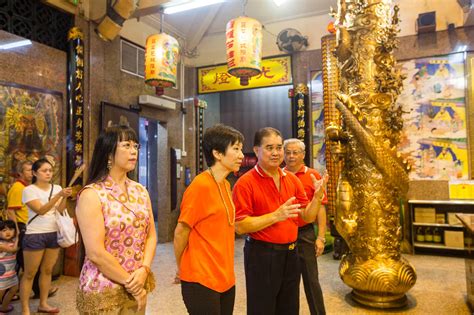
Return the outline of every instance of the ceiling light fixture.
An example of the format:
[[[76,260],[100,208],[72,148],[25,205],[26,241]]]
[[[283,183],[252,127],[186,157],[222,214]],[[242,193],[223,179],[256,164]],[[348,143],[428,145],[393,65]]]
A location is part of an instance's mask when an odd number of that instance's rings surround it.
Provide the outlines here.
[[[273,1],[277,6],[281,6],[285,1],[286,3],[286,0],[273,0]]]
[[[2,44],[0,45],[0,49],[6,50],[9,49],[20,47],[28,45],[30,45],[33,43],[29,40],[19,40],[21,41],[16,41],[5,44]]]
[[[167,14],[172,14],[185,11],[194,9],[202,7],[220,3],[227,1],[225,0],[197,0],[186,3],[167,7],[164,8],[164,13]]]

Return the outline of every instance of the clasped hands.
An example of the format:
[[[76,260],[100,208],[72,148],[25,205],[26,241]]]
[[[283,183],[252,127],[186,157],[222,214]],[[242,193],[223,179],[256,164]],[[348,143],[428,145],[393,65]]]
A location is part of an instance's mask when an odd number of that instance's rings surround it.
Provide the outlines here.
[[[134,297],[138,304],[138,310],[143,309],[146,304],[146,297],[147,293],[144,287],[149,271],[145,267],[141,267],[131,273],[124,286],[128,293],[129,293]]]

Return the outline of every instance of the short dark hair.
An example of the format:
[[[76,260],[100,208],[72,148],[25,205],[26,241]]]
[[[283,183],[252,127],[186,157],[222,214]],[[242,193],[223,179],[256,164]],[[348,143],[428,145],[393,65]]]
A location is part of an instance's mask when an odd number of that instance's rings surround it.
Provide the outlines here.
[[[3,220],[5,221],[0,220],[0,231],[6,229],[10,229],[15,231],[14,237],[15,235],[16,237],[16,225],[14,221],[12,220]]]
[[[118,142],[125,141],[133,141],[138,143],[138,138],[134,130],[128,126],[122,125],[116,125],[108,127],[102,131],[96,141],[92,157],[89,168],[87,184],[93,183],[104,180],[108,174],[107,164],[110,157],[115,155]]]
[[[269,136],[273,134],[273,135],[280,136],[283,140],[283,138],[280,131],[272,127],[265,127],[260,129],[255,133],[254,140],[254,147],[256,146],[260,146],[263,138]]]
[[[33,172],[37,172],[40,167],[41,169],[41,166],[47,163],[51,165],[53,167],[52,163],[47,159],[45,158],[41,158],[37,160],[32,164],[32,170]],[[33,184],[36,183],[37,179],[35,175],[33,173],[32,182]]]
[[[206,129],[203,138],[203,151],[206,161],[206,162],[209,167],[215,165],[215,159],[212,151],[215,150],[220,153],[225,154],[227,147],[236,143],[244,143],[244,137],[241,132],[229,126],[222,124],[217,124],[212,127]]]

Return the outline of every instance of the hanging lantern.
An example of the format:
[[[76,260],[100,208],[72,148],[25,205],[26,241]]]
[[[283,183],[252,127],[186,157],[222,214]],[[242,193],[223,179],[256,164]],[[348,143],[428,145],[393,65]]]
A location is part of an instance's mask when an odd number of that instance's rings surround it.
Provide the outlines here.
[[[145,83],[156,88],[156,95],[162,95],[164,91],[163,88],[173,87],[176,85],[177,77],[177,67],[179,56],[179,45],[177,40],[173,37],[165,33],[148,36],[146,43],[145,70]]]
[[[236,77],[240,78],[240,84],[244,86],[248,85],[249,78],[257,75],[261,73],[262,43],[262,27],[261,23],[254,19],[242,16],[228,22],[226,29],[226,47],[227,57],[228,73]]]

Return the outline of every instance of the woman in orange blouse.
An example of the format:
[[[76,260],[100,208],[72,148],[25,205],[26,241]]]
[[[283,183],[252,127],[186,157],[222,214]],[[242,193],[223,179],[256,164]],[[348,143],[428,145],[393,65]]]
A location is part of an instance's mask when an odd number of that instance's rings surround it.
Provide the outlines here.
[[[203,149],[206,161],[209,169],[195,177],[193,181],[184,194],[181,206],[181,212],[175,232],[174,246],[183,299],[189,314],[233,314],[235,294],[235,277],[234,272],[235,208],[232,201],[229,182],[225,179],[230,173],[238,171],[243,159],[242,147],[243,143],[243,135],[238,131],[221,123],[206,130],[203,139]]]

